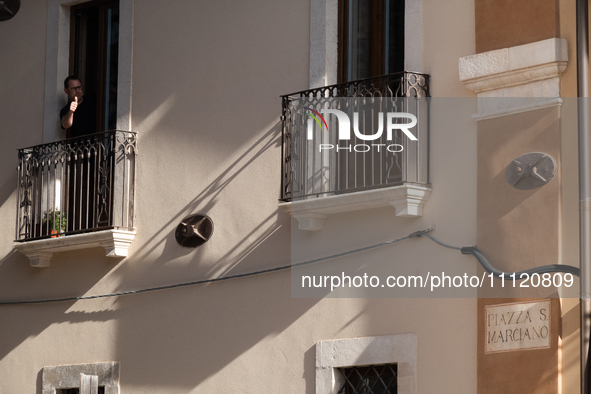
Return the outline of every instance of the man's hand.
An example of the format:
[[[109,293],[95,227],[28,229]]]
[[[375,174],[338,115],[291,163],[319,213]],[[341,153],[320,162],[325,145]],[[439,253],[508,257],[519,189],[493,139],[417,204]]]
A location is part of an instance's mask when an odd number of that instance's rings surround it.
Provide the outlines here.
[[[73,122],[74,112],[76,111],[78,104],[78,98],[76,97],[75,96],[74,101],[71,102],[69,112],[63,117],[61,122],[64,129],[68,129],[72,126]]]
[[[71,102],[70,106],[70,110],[71,112],[75,112],[77,108],[78,104],[78,98],[76,97],[74,97],[74,101]]]

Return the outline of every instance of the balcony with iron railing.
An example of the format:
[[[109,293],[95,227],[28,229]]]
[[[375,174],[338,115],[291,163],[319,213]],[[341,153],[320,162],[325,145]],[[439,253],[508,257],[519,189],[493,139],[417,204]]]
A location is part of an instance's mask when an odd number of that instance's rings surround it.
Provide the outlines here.
[[[124,257],[131,242],[135,236],[134,221],[134,205],[135,163],[137,152],[137,138],[135,133],[117,130],[98,133],[18,150],[17,208],[15,248],[29,257],[33,267],[48,267],[53,253],[102,246],[106,251],[106,255],[112,257]]]
[[[431,190],[429,182],[429,75],[404,72],[312,89],[282,96],[282,161],[281,206],[299,220],[300,229],[321,230],[329,214],[393,205],[398,216],[419,216]],[[417,123],[411,126],[413,118]]]

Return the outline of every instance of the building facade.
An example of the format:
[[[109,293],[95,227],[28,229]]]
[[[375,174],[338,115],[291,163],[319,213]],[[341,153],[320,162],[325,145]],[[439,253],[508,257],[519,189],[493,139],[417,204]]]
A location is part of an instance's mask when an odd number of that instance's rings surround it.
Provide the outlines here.
[[[0,252],[0,393],[39,393],[351,393],[354,385],[385,379],[401,393],[579,393],[578,279],[555,286],[536,286],[525,294],[490,277],[483,286],[437,286],[426,279],[428,291],[408,294],[396,287],[367,285],[340,289],[305,284],[302,276],[377,276],[384,285],[388,276],[461,275],[489,278],[473,256],[439,245],[416,233],[425,230],[439,242],[457,247],[476,246],[496,268],[510,273],[548,264],[578,265],[575,3],[561,0],[487,1],[482,0],[398,1],[277,0],[194,2],[33,0],[22,3],[13,17],[1,22],[0,113],[3,129],[0,218],[4,224]],[[403,151],[363,156],[354,151],[319,151],[305,138],[308,116],[295,110],[340,98],[390,98],[417,118],[420,140],[414,145],[393,125]],[[535,350],[521,336],[512,349],[491,346],[491,307],[526,302],[547,307],[548,331]],[[66,141],[58,113],[67,102],[62,80],[72,72],[80,75],[85,91],[96,95],[99,134]],[[505,172],[517,158],[534,151],[552,158],[554,172],[535,188],[521,189],[506,181]],[[396,175],[375,170],[385,162],[399,164]],[[336,118],[323,113],[330,123],[313,130],[331,131]]]

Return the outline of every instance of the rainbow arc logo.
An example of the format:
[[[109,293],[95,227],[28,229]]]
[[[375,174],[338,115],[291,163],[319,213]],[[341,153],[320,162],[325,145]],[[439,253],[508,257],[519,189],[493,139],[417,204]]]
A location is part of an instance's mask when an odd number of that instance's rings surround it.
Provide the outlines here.
[[[311,117],[316,121],[320,128],[321,129],[322,129],[322,125],[319,119],[317,118],[320,118],[324,124],[326,128],[327,132],[328,130],[328,126],[326,121],[324,117],[318,112],[308,107],[304,107],[305,109],[310,111],[314,113],[315,115],[308,113],[305,114]]]

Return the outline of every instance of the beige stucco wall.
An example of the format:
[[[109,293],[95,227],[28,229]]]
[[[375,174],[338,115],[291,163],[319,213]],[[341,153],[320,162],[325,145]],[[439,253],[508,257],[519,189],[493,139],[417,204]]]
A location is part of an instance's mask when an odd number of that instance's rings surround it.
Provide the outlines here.
[[[475,243],[476,207],[476,126],[470,115],[476,111],[472,100],[461,106],[461,113],[449,114],[449,103],[432,105],[431,178],[434,190],[421,219],[395,218],[393,207],[354,214],[365,226],[361,235],[344,214],[330,219],[321,234],[297,233],[288,214],[278,209],[280,170],[280,95],[308,87],[310,7],[307,1],[203,2],[177,2],[167,5],[151,0],[134,2],[132,105],[133,129],[139,134],[136,191],[136,225],[138,233],[126,260],[108,260],[101,249],[56,254],[49,269],[31,269],[27,258],[12,249],[16,200],[16,149],[42,142],[45,59],[46,9],[44,1],[24,1],[16,18],[0,24],[0,52],[11,59],[0,64],[0,91],[0,116],[3,126],[0,217],[5,225],[0,231],[0,301],[43,299],[124,291],[254,271],[286,264],[290,262],[290,244],[302,242],[321,253],[323,245],[344,237],[345,245],[365,245],[391,239],[436,224],[436,237],[455,246]],[[120,360],[122,393],[132,393],[315,392],[315,342],[328,339],[408,333],[416,333],[418,346],[418,392],[472,393],[476,391],[476,299],[291,299],[290,271],[281,272],[205,285],[97,300],[23,306],[0,306],[0,392],[40,393],[43,366]],[[434,96],[461,96],[471,94],[457,81],[457,58],[474,52],[474,21],[472,1],[456,0],[453,4],[423,0],[424,69],[432,75]],[[393,247],[393,265],[438,261],[444,265],[465,264],[468,271],[476,268],[469,256],[442,249],[424,239]],[[207,213],[216,223],[212,241],[197,250],[181,248],[174,239],[174,230],[183,217],[195,212]],[[369,263],[382,255],[369,253],[358,259]]]
[[[560,109],[560,119],[554,128],[560,132],[554,135],[554,142],[546,138],[536,138],[522,147],[533,150],[544,140],[549,143],[544,149],[557,152],[560,156],[558,167],[560,183],[552,192],[555,196],[538,207],[538,211],[543,213],[544,218],[529,216],[524,210],[534,208],[541,195],[528,197],[523,203],[515,204],[509,209],[508,199],[515,193],[500,193],[488,183],[480,187],[479,206],[488,203],[484,210],[479,209],[479,218],[494,222],[491,207],[506,207],[506,213],[498,212],[497,223],[482,232],[479,224],[479,246],[501,264],[521,255],[535,256],[543,250],[552,252],[543,259],[551,255],[560,263],[578,266],[579,257],[578,232],[578,195],[576,102],[574,98],[565,100]],[[567,40],[569,64],[560,79],[560,96],[565,97],[577,96],[576,61],[576,15],[575,2],[570,1],[514,2],[501,2],[476,1],[476,52],[507,47],[520,43],[535,41],[544,37],[559,37]],[[579,393],[579,310],[577,298],[562,298],[561,303],[559,350],[558,357],[561,369],[557,375],[560,388],[564,393]],[[509,153],[520,146],[520,142],[515,139],[524,137],[504,135],[498,143],[493,139],[483,140],[479,137],[484,165],[488,169],[494,164],[490,159],[492,149],[500,148],[498,153]],[[516,229],[527,227],[527,242],[533,246],[516,253],[513,246],[523,243],[524,233]],[[498,124],[489,131],[499,136],[506,131],[506,126]],[[535,245],[540,238],[540,228],[547,234],[541,237],[548,242],[543,248]],[[555,223],[533,224],[538,221],[551,219]],[[568,292],[568,297],[576,297],[578,290],[578,281],[575,292]],[[521,12],[519,7],[530,7],[529,12]],[[479,184],[486,180],[479,172]],[[509,223],[518,216],[524,220]],[[479,381],[488,382],[490,378],[479,379]],[[505,228],[500,230],[498,225],[503,223]],[[489,177],[493,181],[500,181]]]
[[[557,163],[561,163],[561,114],[559,106],[480,121],[478,127],[478,247],[498,269],[507,272],[524,270],[542,265],[555,264],[560,261],[560,199],[561,179],[559,171],[545,186],[529,190],[520,190],[511,186],[505,179],[505,170],[512,161],[521,155],[531,152],[542,152],[554,158]],[[534,293],[525,293],[518,289],[503,290],[504,296],[535,297]],[[549,296],[548,290],[540,289],[538,296],[542,297]]]
[[[559,28],[559,13],[558,0],[524,0],[517,2],[509,0],[494,1],[476,0],[475,3],[477,28],[476,33],[476,49],[478,53],[535,42],[550,38],[557,37]]]
[[[473,97],[474,93],[468,89],[462,84],[457,82],[459,76],[458,59],[475,53],[475,18],[474,1],[458,0],[451,0],[443,2],[434,0],[422,0],[423,8],[423,71],[432,76],[431,94],[435,97]]]
[[[544,186],[528,190],[520,190],[511,186],[505,178],[505,170],[510,163],[521,155],[531,152],[543,152],[561,163],[561,106],[546,108],[480,121],[478,125],[478,189],[477,238],[478,248],[497,269],[508,273],[561,262],[561,216],[560,195],[562,180],[560,171]],[[554,393],[562,388],[561,370],[562,366],[560,341],[562,313],[558,299],[552,299],[552,308],[550,344],[549,349],[486,354],[483,346],[478,346],[478,393],[492,393],[500,391],[508,393]],[[486,341],[486,333],[483,329],[486,323],[485,306],[524,300],[529,297],[533,298],[556,297],[555,289],[539,288],[521,288],[521,283],[514,287],[508,281],[503,289],[497,280],[494,288],[479,289],[478,313],[479,317],[479,343]],[[517,300],[506,299],[512,296],[521,298]],[[495,299],[495,294],[503,299]]]

